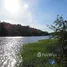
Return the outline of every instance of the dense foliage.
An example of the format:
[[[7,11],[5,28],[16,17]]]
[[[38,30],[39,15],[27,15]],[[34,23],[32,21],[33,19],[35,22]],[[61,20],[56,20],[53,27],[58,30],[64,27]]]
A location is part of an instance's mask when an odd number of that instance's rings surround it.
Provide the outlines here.
[[[40,36],[49,35],[48,32],[45,31],[45,32],[38,29],[32,28],[28,26],[23,26],[19,24],[15,25],[17,24],[12,24],[4,22],[0,22],[0,36]]]
[[[57,50],[57,57],[56,57],[56,61],[57,61],[58,67],[67,67],[67,21],[63,19],[63,17],[58,15],[56,20],[55,20],[54,25],[51,26],[51,29],[53,29],[54,30],[53,36],[55,37],[55,39],[57,39],[57,45],[59,47],[59,50]],[[60,47],[59,46],[60,46]]]

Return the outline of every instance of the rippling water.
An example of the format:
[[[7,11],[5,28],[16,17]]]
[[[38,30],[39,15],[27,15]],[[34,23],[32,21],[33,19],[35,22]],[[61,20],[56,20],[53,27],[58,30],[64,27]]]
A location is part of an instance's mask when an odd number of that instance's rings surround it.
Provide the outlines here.
[[[22,38],[11,38],[13,37],[9,38],[10,37],[6,38],[2,37],[0,39],[0,67],[14,67],[17,62],[19,63],[19,59],[20,60],[18,56],[17,55],[18,52],[20,47],[21,47],[22,41],[21,43]],[[20,46],[19,47],[19,45],[20,45]]]
[[[0,67],[15,67],[15,66],[17,62],[17,66],[19,66],[19,64],[22,60],[21,61],[22,57],[17,55],[20,50],[20,47],[24,45],[23,44],[34,42],[39,41],[37,40],[48,39],[48,35],[47,37],[0,37]]]

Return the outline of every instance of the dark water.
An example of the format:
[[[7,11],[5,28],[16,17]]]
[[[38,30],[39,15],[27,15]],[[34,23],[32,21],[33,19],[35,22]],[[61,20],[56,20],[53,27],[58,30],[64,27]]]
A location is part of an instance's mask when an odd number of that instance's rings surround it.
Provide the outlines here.
[[[24,45],[25,44],[29,43],[36,42],[39,40],[48,39],[50,37],[48,36],[40,36],[36,37],[0,37],[0,67],[15,67],[16,62],[18,67],[19,65],[19,64],[22,60],[21,59],[22,57],[17,55],[20,50],[20,47]]]

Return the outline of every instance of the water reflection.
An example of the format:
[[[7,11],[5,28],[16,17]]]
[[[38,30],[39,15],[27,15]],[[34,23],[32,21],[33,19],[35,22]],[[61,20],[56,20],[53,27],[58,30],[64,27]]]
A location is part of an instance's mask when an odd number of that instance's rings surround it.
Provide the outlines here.
[[[37,40],[48,39],[48,37],[0,37],[0,67],[15,67],[16,62],[18,67],[20,65],[18,64],[22,61],[21,57],[22,58],[21,56],[17,56],[18,52],[20,51],[20,47],[24,45],[23,44],[34,42],[39,41]]]
[[[22,46],[21,43],[22,38],[0,38],[0,67],[14,67],[17,62],[19,63],[19,59],[20,60],[18,56],[16,56],[19,51],[21,46]],[[20,46],[19,47],[19,45],[20,45]]]

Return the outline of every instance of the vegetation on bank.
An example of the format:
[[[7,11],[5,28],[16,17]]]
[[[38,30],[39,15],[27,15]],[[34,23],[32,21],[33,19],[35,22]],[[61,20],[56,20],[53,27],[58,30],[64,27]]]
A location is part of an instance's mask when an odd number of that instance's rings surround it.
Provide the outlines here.
[[[0,36],[42,36],[49,35],[49,33],[45,31],[40,30],[35,28],[33,28],[29,26],[23,26],[20,24],[12,24],[4,22],[0,22]]]
[[[55,40],[46,40],[40,41],[36,43],[34,43],[28,44],[23,46],[23,52],[21,49],[21,56],[23,57],[23,61],[20,65],[20,67],[23,67],[21,66],[26,67],[67,67],[67,21],[63,19],[63,17],[58,15],[56,21],[55,19],[53,26],[52,24],[50,28],[53,29],[54,32],[52,33],[51,34],[53,38],[54,36]],[[43,54],[50,54],[48,53],[53,53],[53,56],[46,56]],[[38,53],[38,57],[37,55]],[[54,55],[55,54],[57,55]]]
[[[53,26],[52,24],[50,28],[55,31],[54,32],[53,34],[52,32],[52,36],[56,39],[57,39],[57,43],[56,41],[57,47],[59,44],[59,51],[57,53],[56,62],[57,60],[58,67],[67,67],[67,20],[63,20],[65,19],[61,16],[57,15],[57,19],[55,20]]]
[[[48,40],[42,40],[35,43],[32,43],[24,45],[21,49],[21,52],[20,53],[23,59],[21,60],[23,60],[19,67],[55,67],[56,66],[57,67],[56,61],[54,60],[56,56],[57,55],[52,52],[54,49],[53,49],[56,45],[56,40],[52,39],[53,40],[46,39]],[[49,54],[52,53],[51,55]],[[49,55],[49,56],[48,57],[48,55]]]

